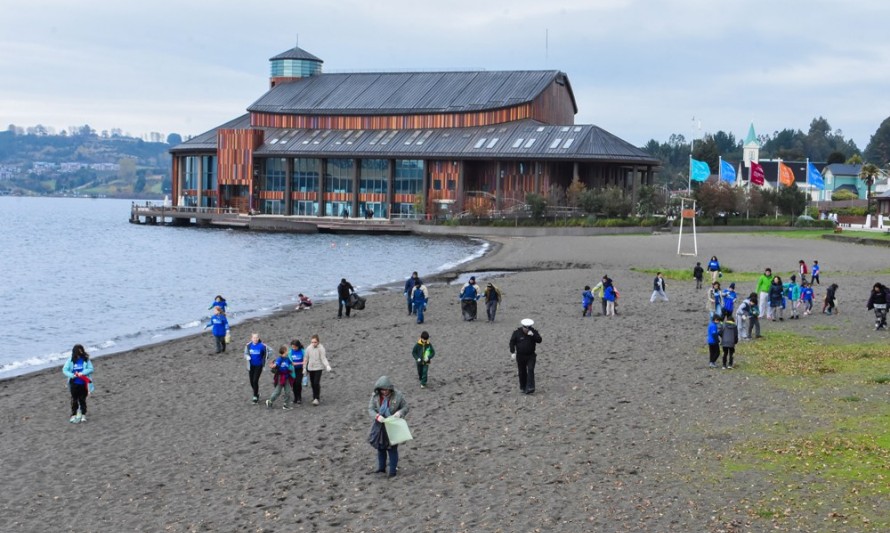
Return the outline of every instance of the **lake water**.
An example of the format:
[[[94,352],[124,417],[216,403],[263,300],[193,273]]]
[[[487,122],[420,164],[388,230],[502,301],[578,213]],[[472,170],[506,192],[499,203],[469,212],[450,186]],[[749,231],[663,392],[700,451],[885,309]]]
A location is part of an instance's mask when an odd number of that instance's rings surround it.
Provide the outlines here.
[[[209,317],[208,307],[217,293],[227,298],[229,320],[234,323],[295,305],[297,293],[302,292],[315,300],[334,299],[338,282],[344,276],[361,292],[405,279],[416,269],[422,276],[448,270],[483,254],[489,245],[475,239],[394,236],[261,233],[213,228],[209,229],[134,225],[129,223],[130,200],[0,197],[0,379],[63,363],[75,343],[82,343],[92,355],[101,355],[200,332]]]

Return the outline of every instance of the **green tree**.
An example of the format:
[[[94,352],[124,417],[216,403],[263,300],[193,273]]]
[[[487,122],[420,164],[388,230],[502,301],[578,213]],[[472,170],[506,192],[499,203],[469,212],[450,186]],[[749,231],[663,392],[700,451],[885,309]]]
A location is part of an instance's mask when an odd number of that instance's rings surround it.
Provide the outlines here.
[[[710,179],[700,184],[700,185],[694,193],[695,198],[704,216],[709,217],[716,216],[719,212],[728,213],[733,211],[736,204],[735,195],[733,189],[727,182],[716,179]]]
[[[170,133],[166,139],[166,144],[171,146],[175,146],[182,143],[182,138],[180,134],[176,133]]]
[[[139,194],[143,192],[146,185],[145,170],[138,170],[136,180],[133,187],[134,193]]]
[[[831,165],[829,164],[845,163],[847,159],[843,152],[835,151],[830,154],[826,160],[826,164]]]
[[[128,181],[134,181],[136,178],[137,167],[136,166],[136,158],[124,157],[119,159],[118,163],[119,165],[118,177],[123,180]]]
[[[797,216],[803,214],[806,208],[807,201],[807,197],[806,193],[799,189],[795,183],[790,187],[784,186],[780,186],[777,191],[764,190],[762,193],[773,205],[775,205],[782,214],[790,216]]]
[[[887,117],[880,125],[876,131],[871,137],[864,153],[864,159],[879,166],[883,166],[890,163],[890,117]]]
[[[543,196],[535,193],[528,193],[526,196],[526,202],[529,206],[533,218],[539,219],[543,218],[546,208],[546,201]]]
[[[878,166],[872,163],[867,163],[862,166],[859,174],[859,178],[866,185],[867,191],[867,213],[870,213],[871,205],[871,189],[873,184],[882,173]]]

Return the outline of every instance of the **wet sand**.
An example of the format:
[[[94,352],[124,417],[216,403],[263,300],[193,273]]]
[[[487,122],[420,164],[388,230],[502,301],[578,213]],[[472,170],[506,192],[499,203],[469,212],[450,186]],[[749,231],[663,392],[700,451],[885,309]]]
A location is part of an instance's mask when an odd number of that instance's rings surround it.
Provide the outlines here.
[[[369,296],[366,309],[348,319],[336,320],[336,303],[235,325],[229,353],[215,355],[210,333],[95,359],[97,392],[89,398],[89,423],[68,424],[69,397],[61,371],[53,369],[0,382],[0,447],[6,471],[0,521],[6,531],[723,531],[751,520],[696,471],[696,456],[726,449],[743,436],[731,431],[737,422],[784,409],[782,393],[744,371],[744,344],[737,350],[737,372],[707,370],[705,293],[689,282],[667,281],[668,303],[649,304],[653,276],[629,268],[689,268],[715,254],[735,271],[761,271],[766,265],[787,277],[801,260],[820,259],[824,283],[839,282],[840,315],[764,324],[763,328],[808,331],[821,324],[842,326],[837,334],[866,340],[873,337],[873,322],[863,307],[869,288],[879,279],[869,273],[887,268],[887,249],[832,242],[753,236],[708,234],[699,236],[699,258],[676,256],[677,236],[503,238],[495,251],[461,270],[486,283],[486,271],[516,271],[493,280],[505,297],[495,323],[488,323],[480,301],[478,322],[462,322],[458,299],[459,284],[431,283],[426,325],[415,324],[399,291]],[[322,377],[321,405],[314,407],[306,390],[303,404],[290,411],[251,404],[243,347],[254,330],[274,349],[292,339],[320,335],[334,371]],[[366,442],[371,421],[365,409],[378,376],[389,375],[411,405],[407,420],[416,440],[401,446],[399,475],[392,480],[375,473],[376,453]],[[526,316],[534,319],[544,341],[538,348],[537,392],[521,395],[508,348],[509,335]],[[600,316],[581,318],[580,293],[585,284],[593,285],[604,274],[611,275],[621,293],[617,318]],[[410,352],[422,329],[428,330],[436,350],[428,388],[420,390]],[[760,496],[766,485],[754,479],[733,495]],[[260,380],[263,401],[273,391],[268,371]],[[739,295],[753,291],[753,282],[736,284]]]

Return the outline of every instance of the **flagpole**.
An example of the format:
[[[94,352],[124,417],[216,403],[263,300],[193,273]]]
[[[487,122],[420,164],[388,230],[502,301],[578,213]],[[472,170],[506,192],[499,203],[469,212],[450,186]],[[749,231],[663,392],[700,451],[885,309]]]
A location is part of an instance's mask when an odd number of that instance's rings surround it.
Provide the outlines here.
[[[719,167],[718,174],[718,181],[722,181],[723,179],[723,173],[722,156],[718,156],[718,169]]]
[[[690,152],[689,159],[689,177],[687,190],[687,194],[691,196],[691,186],[692,168],[692,164],[693,158],[691,153]]]

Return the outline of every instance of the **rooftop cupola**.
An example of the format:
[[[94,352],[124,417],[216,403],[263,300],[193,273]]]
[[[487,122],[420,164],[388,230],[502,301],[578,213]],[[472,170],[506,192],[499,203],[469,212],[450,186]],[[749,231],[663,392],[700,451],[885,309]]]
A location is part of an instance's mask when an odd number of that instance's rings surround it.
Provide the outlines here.
[[[295,47],[271,58],[270,59],[271,72],[270,77],[270,87],[274,87],[278,84],[313,76],[321,73],[323,61],[319,58],[298,47]]]

